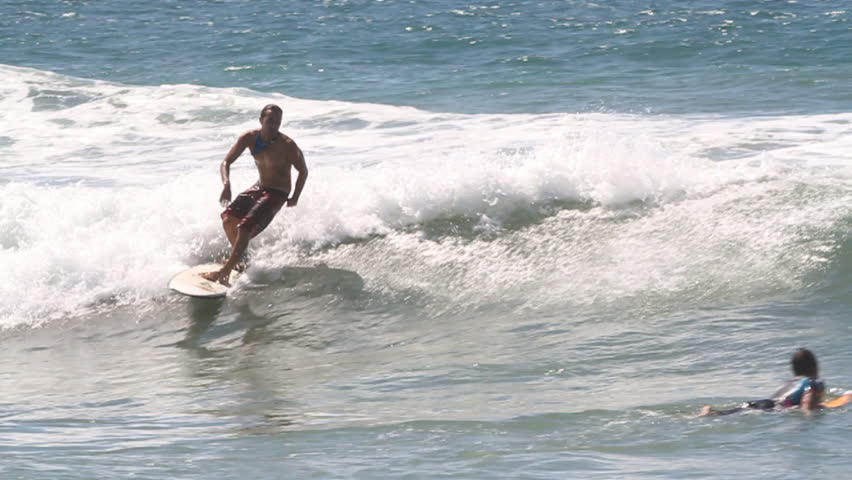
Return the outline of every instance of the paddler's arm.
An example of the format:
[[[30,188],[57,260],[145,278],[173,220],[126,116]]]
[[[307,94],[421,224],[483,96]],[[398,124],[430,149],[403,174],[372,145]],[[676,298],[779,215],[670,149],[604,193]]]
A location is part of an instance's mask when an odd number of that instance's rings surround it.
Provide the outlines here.
[[[231,148],[223,160],[220,165],[220,176],[223,184],[223,188],[219,201],[223,206],[230,202],[231,198],[230,179],[230,166],[243,152],[250,144],[254,131],[248,131],[239,137],[237,141]]]
[[[804,393],[803,393],[800,405],[800,409],[806,411],[816,410],[819,406],[820,402],[818,400],[819,395],[814,393],[812,390],[810,390]]]
[[[807,411],[816,410],[822,405],[823,395],[822,390],[813,387],[808,389],[803,393],[800,405],[800,409]]]
[[[293,194],[288,200],[287,205],[288,207],[292,207],[296,206],[307,179],[308,175],[308,169],[302,151],[294,143],[293,145],[294,151],[292,155],[292,164],[298,173]]]

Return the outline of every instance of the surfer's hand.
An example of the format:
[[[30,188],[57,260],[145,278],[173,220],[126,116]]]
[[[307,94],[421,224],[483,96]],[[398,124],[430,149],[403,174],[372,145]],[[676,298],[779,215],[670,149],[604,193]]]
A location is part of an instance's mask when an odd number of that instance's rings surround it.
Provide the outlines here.
[[[231,194],[230,183],[226,183],[223,188],[219,201],[220,205],[225,206],[231,201]]]

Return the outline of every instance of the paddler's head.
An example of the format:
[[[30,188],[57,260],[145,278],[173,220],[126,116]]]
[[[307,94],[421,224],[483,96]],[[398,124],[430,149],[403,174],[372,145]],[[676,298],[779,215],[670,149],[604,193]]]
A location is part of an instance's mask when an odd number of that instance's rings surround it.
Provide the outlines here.
[[[813,353],[809,349],[801,348],[792,356],[792,367],[794,375],[814,378],[818,378],[818,363]]]

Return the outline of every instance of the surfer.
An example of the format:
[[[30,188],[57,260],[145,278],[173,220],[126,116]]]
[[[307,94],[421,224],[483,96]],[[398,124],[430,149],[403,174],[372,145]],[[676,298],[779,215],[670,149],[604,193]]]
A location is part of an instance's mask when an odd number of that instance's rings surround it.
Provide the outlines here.
[[[708,405],[701,410],[700,415],[725,415],[748,410],[773,410],[779,408],[791,408],[796,407],[808,411],[817,409],[823,406],[823,396],[826,390],[825,383],[818,378],[818,364],[815,356],[809,349],[801,348],[792,356],[791,363],[793,372],[796,377],[789,381],[769,398],[747,402],[741,406],[725,410],[716,410]]]
[[[282,109],[278,105],[270,104],[262,108],[259,119],[262,128],[250,130],[242,134],[228,152],[221,164],[220,171],[223,187],[219,202],[227,208],[221,213],[223,228],[231,246],[229,257],[219,271],[202,274],[204,278],[227,285],[230,272],[237,267],[246,251],[250,240],[266,228],[283,205],[296,207],[308,176],[308,172],[303,153],[293,140],[279,131],[283,114]],[[247,148],[251,151],[260,179],[252,186],[240,194],[231,203],[230,166]],[[291,167],[298,172],[294,190],[291,197]]]

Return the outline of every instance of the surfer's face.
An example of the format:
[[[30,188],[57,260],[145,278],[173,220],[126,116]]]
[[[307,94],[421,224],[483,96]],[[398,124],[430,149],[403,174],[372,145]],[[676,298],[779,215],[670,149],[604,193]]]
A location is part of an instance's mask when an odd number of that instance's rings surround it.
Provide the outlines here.
[[[265,109],[260,118],[260,122],[263,129],[267,131],[277,131],[282,123],[282,113],[273,109]]]

